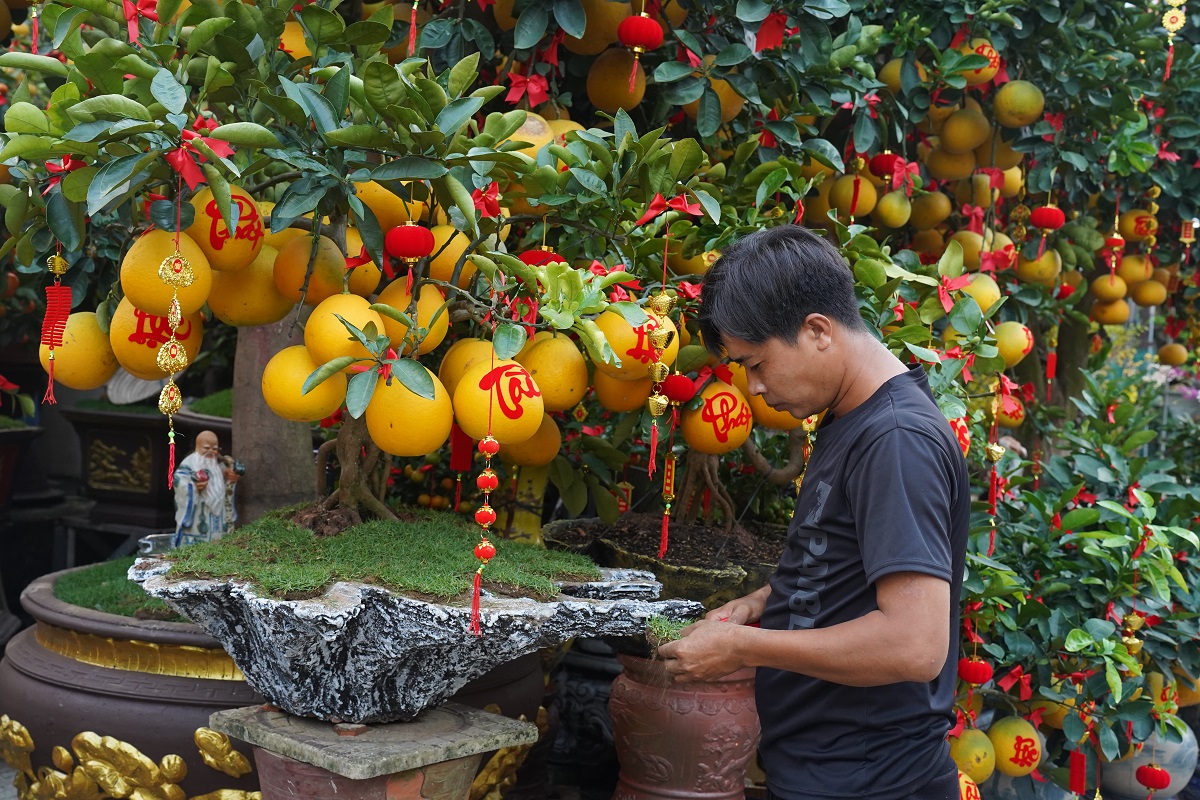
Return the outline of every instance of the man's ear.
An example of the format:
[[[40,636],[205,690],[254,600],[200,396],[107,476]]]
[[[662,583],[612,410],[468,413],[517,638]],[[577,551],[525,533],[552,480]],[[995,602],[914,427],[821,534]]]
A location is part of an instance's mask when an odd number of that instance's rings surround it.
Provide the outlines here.
[[[802,327],[801,334],[808,337],[815,342],[819,350],[824,350],[831,344],[834,337],[835,326],[827,316],[819,313],[812,313],[807,316]]]

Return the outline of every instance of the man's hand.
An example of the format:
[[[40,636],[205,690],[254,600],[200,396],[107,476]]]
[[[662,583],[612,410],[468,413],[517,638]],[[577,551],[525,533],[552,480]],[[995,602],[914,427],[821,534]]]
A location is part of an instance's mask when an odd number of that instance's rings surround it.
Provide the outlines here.
[[[684,628],[680,639],[661,645],[658,649],[658,655],[662,660],[665,671],[679,682],[702,681],[714,680],[741,669],[746,664],[741,660],[742,650],[738,640],[752,630],[736,624],[705,619]]]
[[[716,621],[728,622],[738,625],[752,624],[759,621],[764,610],[766,601],[770,591],[767,585],[751,594],[735,599],[707,613],[704,619]]]

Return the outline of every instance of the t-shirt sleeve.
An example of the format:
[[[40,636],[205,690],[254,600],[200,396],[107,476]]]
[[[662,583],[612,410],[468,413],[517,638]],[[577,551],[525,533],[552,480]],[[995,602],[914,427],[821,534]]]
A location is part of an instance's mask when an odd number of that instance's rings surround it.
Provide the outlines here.
[[[898,572],[917,572],[951,580],[951,511],[957,478],[937,441],[917,431],[896,428],[882,435],[869,445],[848,474],[847,493],[859,540],[866,578],[872,584],[885,575]]]

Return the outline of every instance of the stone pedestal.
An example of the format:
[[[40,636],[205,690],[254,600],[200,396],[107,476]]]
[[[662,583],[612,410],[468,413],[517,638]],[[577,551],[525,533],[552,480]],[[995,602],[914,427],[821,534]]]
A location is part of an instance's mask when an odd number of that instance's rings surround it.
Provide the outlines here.
[[[449,702],[423,713],[413,722],[378,724],[338,724],[294,716],[269,706],[253,706],[214,713],[209,721],[212,728],[253,745],[263,800],[466,800],[482,753],[537,741],[537,726]]]

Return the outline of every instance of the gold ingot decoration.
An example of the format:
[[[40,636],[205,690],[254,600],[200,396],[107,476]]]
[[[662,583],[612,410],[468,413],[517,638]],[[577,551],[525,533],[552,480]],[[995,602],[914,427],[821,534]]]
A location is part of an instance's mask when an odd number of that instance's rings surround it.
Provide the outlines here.
[[[158,271],[159,278],[165,283],[175,287],[188,287],[194,282],[194,270],[190,262],[178,250],[175,253],[165,258],[160,264]]]
[[[669,405],[669,401],[667,397],[660,393],[654,393],[648,398],[647,403],[650,413],[655,417],[661,416],[667,409]]]
[[[675,334],[675,330],[660,327],[649,332],[648,339],[652,347],[658,350],[665,350],[673,340]]]
[[[1137,656],[1141,651],[1143,646],[1143,642],[1135,636],[1129,635],[1125,635],[1121,640],[1130,654]]]
[[[69,268],[69,264],[66,259],[59,254],[55,253],[48,257],[46,262],[48,270],[56,276],[61,276],[66,273]]]
[[[1154,185],[1147,191],[1147,195],[1152,198],[1158,198],[1161,194],[1161,187]],[[1175,6],[1183,5],[1186,0],[1167,0],[1168,5]]]
[[[1145,625],[1145,615],[1137,611],[1133,611],[1128,614],[1123,621],[1126,632],[1130,634],[1138,632]]]
[[[158,405],[160,412],[166,415],[171,415],[179,411],[183,405],[181,392],[178,387],[173,381],[169,381],[161,390]]]
[[[995,463],[1001,460],[1006,453],[1006,449],[1001,445],[994,443],[989,443],[985,449],[986,455],[989,461]]]
[[[254,771],[246,756],[234,749],[227,735],[206,727],[196,729],[193,737],[203,761],[209,767],[236,779]]]
[[[165,644],[98,636],[42,623],[35,628],[35,638],[40,645],[53,652],[83,663],[113,669],[157,675],[213,680],[244,681],[245,677],[224,649]]]
[[[1027,205],[1021,203],[1016,206],[1010,211],[1009,218],[1010,222],[1023,223],[1029,219],[1031,212]]]
[[[1156,215],[1160,209],[1160,206],[1156,202],[1152,201],[1146,205],[1147,212],[1152,215]]]
[[[647,301],[646,305],[651,311],[661,317],[667,316],[672,310],[675,304],[675,298],[663,291],[651,296]]]
[[[667,364],[658,361],[649,365],[647,370],[650,378],[655,384],[660,383],[670,374],[670,369]]]

